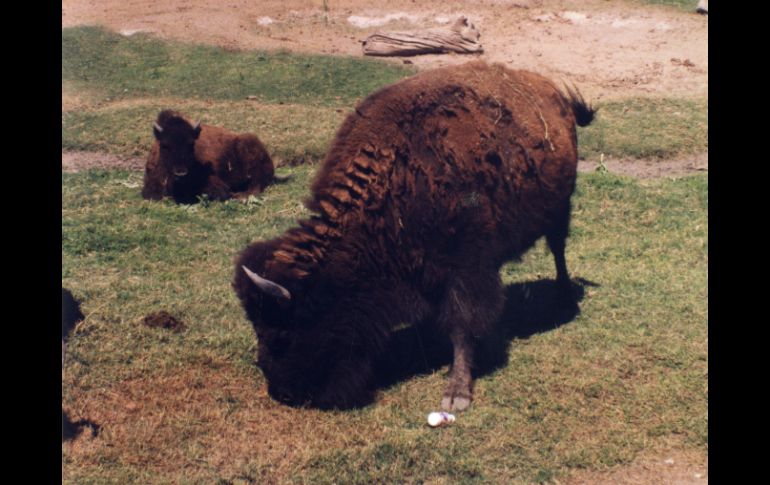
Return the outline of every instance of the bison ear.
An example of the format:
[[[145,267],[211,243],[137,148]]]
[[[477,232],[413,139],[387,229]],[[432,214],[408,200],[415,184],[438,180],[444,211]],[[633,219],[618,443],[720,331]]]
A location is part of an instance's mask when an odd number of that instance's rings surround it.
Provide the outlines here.
[[[153,133],[156,139],[160,141],[161,134],[163,131],[163,129],[156,121],[153,125]]]
[[[252,282],[262,291],[280,300],[291,300],[291,293],[284,287],[264,278],[249,270],[246,266],[242,266],[243,269]]]
[[[193,128],[195,139],[196,139],[199,137],[201,130],[200,122],[199,120]]]

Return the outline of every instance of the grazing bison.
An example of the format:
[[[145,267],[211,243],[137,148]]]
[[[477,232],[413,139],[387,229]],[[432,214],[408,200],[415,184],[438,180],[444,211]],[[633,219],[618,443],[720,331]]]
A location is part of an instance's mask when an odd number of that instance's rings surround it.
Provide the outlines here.
[[[570,298],[571,286],[564,255],[570,217],[570,199],[575,186],[578,157],[575,125],[586,126],[595,114],[576,90],[563,94],[553,83],[538,74],[474,62],[425,72],[371,94],[344,122],[315,180],[306,206],[315,214],[274,240],[250,244],[237,259],[233,286],[258,337],[258,363],[267,379],[269,395],[287,404],[308,404],[322,408],[362,406],[372,400],[372,362],[385,348],[392,331],[405,323],[431,322],[448,335],[455,351],[449,382],[441,403],[443,409],[464,410],[472,400],[473,345],[501,315],[504,296],[498,269],[506,262],[519,257],[544,235],[555,257],[558,284],[565,298]]]
[[[274,165],[264,146],[255,135],[247,134],[236,134],[224,129],[198,123],[193,126],[178,113],[168,110],[163,110],[152,127],[156,140],[151,149],[146,165],[142,195],[146,199],[158,200],[170,195],[177,203],[194,203],[204,194],[212,200],[226,200],[234,196],[242,197],[261,192],[274,179]]]

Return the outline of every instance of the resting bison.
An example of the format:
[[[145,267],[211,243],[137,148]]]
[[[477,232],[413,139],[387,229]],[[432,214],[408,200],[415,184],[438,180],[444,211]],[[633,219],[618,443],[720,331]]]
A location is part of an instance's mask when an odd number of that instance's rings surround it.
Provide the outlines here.
[[[212,200],[226,200],[234,196],[243,197],[260,192],[273,181],[274,173],[273,163],[265,148],[256,136],[249,134],[236,134],[221,128],[197,123],[194,127],[179,114],[166,109],[160,113],[152,129],[156,140],[151,149],[146,165],[142,195],[146,199],[160,200],[165,196],[170,196],[178,203],[195,203],[199,196],[205,194]]]
[[[312,195],[305,205],[316,214],[276,239],[249,245],[237,259],[233,286],[258,337],[258,363],[266,378],[270,395],[286,404],[307,404],[323,408],[350,408],[372,401],[372,363],[384,349],[394,329],[405,323],[433,323],[450,337],[455,355],[441,408],[463,410],[471,403],[474,342],[501,316],[504,296],[498,269],[505,263],[520,256],[544,235],[555,257],[558,284],[565,297],[572,291],[564,254],[578,159],[575,125],[585,126],[593,120],[594,111],[575,90],[563,94],[553,83],[538,74],[475,62],[423,73],[383,89],[365,99],[344,122],[312,186]]]

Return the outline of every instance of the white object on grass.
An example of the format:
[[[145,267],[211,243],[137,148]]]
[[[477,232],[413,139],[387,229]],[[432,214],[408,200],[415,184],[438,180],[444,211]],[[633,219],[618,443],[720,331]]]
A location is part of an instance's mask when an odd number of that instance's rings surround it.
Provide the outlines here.
[[[454,415],[446,412],[431,412],[427,417],[428,424],[432,427],[437,427],[445,424],[449,424],[454,423],[456,419]]]

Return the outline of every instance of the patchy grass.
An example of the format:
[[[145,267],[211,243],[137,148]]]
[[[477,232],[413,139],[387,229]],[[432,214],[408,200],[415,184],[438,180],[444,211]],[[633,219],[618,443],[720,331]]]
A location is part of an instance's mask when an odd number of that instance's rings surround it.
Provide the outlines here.
[[[708,152],[708,100],[695,100],[664,98],[631,98],[624,100],[597,104],[599,110],[594,122],[587,127],[578,129],[581,158],[598,159],[602,153],[606,156],[640,158],[667,158],[685,154]]]
[[[238,131],[256,132],[274,156],[286,158],[302,155],[317,159],[322,159],[339,126],[352,108],[336,108],[289,104],[279,105],[242,101],[207,102],[169,98],[165,99],[141,99],[108,104],[101,107],[62,113],[62,148],[70,150],[103,151],[119,155],[144,156],[152,143],[151,129],[152,123],[161,109],[172,107],[180,110],[192,118]],[[596,160],[602,155],[623,158],[665,158],[708,151],[708,106],[706,101],[671,99],[634,99],[600,104],[596,119],[590,126],[578,129],[580,153],[582,158]]]
[[[66,150],[102,151],[125,156],[144,156],[152,142],[150,127],[159,111],[166,108],[178,109],[193,118],[239,131],[253,132],[261,138],[273,155],[283,159],[301,156],[322,158],[339,125],[356,102],[378,88],[410,75],[413,71],[373,60],[320,56],[303,56],[291,54],[229,51],[221,48],[167,42],[141,35],[126,37],[93,27],[79,27],[62,30],[62,66],[63,88],[62,148]],[[591,126],[579,129],[581,157],[596,160],[602,155],[623,158],[661,158],[708,151],[708,101],[700,100],[633,98],[600,104],[596,120]],[[256,96],[258,100],[245,100],[246,96]]]
[[[228,50],[224,48],[164,41],[142,34],[127,37],[96,27],[62,28],[62,79],[77,88],[98,92],[110,100],[155,96],[203,99],[238,100],[255,95],[262,103],[288,103],[333,106],[348,106],[381,86],[392,83],[413,73],[412,69],[369,59]]]
[[[647,4],[658,5],[663,5],[673,7],[686,12],[694,12],[697,5],[697,0],[642,0],[640,1]],[[636,0],[638,4],[640,0]]]
[[[177,109],[190,118],[209,124],[225,127],[234,131],[255,133],[266,146],[272,156],[285,159],[297,156],[304,156],[316,159],[323,158],[338,127],[348,113],[346,109],[292,104],[263,104],[252,101],[236,101],[204,102],[170,98],[166,99],[142,99],[108,105],[95,109],[67,112],[62,114],[62,149],[69,150],[102,151],[118,155],[135,156],[146,156],[153,141],[152,126],[160,110],[170,108]]]
[[[74,420],[87,418],[102,426],[97,438],[82,436],[62,448],[63,483],[543,483],[579,470],[600,470],[630,462],[640,453],[675,446],[705,452],[708,440],[708,289],[708,179],[704,174],[675,180],[638,181],[602,173],[580,175],[574,200],[573,227],[566,254],[573,277],[589,280],[578,318],[558,327],[535,321],[536,332],[519,332],[517,312],[508,312],[501,325],[509,337],[501,342],[506,361],[477,380],[475,405],[450,428],[427,429],[424,416],[438,406],[447,367],[405,379],[381,391],[375,405],[346,413],[286,408],[268,399],[263,378],[253,362],[256,339],[230,287],[233,257],[251,241],[275,236],[307,214],[300,204],[316,166],[283,168],[278,173],[294,175],[288,183],[276,185],[248,204],[235,201],[187,206],[141,200],[139,172],[91,171],[62,175],[62,284],[72,289],[87,317],[74,334],[63,374],[63,404]],[[501,272],[511,301],[534,301],[548,306],[547,295],[537,289],[554,276],[553,259],[541,242],[520,263],[505,265]],[[165,309],[188,324],[180,334],[141,325],[143,315]],[[537,321],[537,312],[524,312]]]

